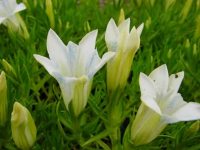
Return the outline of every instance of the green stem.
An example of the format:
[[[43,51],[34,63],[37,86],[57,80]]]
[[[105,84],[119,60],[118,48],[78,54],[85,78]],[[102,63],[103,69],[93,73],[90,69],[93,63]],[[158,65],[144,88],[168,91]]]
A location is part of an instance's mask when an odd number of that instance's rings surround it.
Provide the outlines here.
[[[112,145],[112,150],[121,150],[122,149],[121,140],[121,135],[120,128],[117,127],[115,128],[114,129],[110,136]]]
[[[74,116],[72,122],[73,120],[73,130],[75,137],[79,142],[81,138],[81,133],[80,122],[78,117]]]

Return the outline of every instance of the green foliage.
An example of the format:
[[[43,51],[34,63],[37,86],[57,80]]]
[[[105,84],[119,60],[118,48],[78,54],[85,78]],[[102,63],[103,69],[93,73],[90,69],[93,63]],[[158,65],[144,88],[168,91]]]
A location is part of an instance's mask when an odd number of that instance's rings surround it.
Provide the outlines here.
[[[126,129],[127,125],[126,120],[131,123],[140,103],[140,94],[138,82],[139,73],[143,72],[148,74],[156,67],[162,64],[167,64],[170,73],[178,72],[184,70],[185,76],[180,91],[186,101],[193,101],[200,102],[200,71],[199,67],[200,59],[200,38],[196,30],[200,25],[196,19],[200,14],[200,9],[197,5],[197,0],[193,1],[190,10],[186,16],[182,16],[182,12],[184,5],[183,1],[178,0],[166,9],[166,1],[160,1],[158,0],[153,3],[149,0],[143,0],[140,5],[140,0],[128,0],[112,1],[108,0],[100,4],[99,0],[52,0],[55,23],[54,29],[64,42],[72,41],[77,43],[89,30],[98,29],[97,48],[100,55],[107,51],[104,38],[104,34],[108,21],[112,16],[117,22],[120,8],[124,8],[125,12],[125,16],[131,18],[131,24],[137,26],[143,22],[146,23],[141,38],[141,45],[134,59],[130,76],[125,90],[123,94],[123,103],[126,107],[122,123],[121,130]],[[8,85],[8,112],[11,116],[13,102],[18,101],[28,108],[35,121],[37,128],[37,141],[32,149],[85,149],[89,150],[100,149],[110,149],[111,143],[109,136],[110,132],[106,130],[106,122],[110,122],[107,116],[107,110],[108,101],[106,87],[106,68],[104,67],[95,77],[93,81],[92,91],[86,108],[79,118],[75,121],[71,118],[64,105],[59,87],[57,83],[47,72],[33,57],[35,53],[47,56],[46,47],[46,39],[50,24],[48,17],[45,12],[45,0],[26,0],[27,9],[19,13],[24,20],[30,35],[30,39],[25,39],[18,34],[9,34],[5,26],[0,25],[0,60],[5,59],[15,70],[16,76],[10,72],[6,72]],[[169,125],[159,137],[151,143],[145,146],[135,147],[135,149],[191,149],[199,149],[200,131],[188,137],[184,137],[186,130],[190,127],[191,123],[178,123],[173,125]],[[6,127],[0,128],[0,149],[16,149],[11,137],[10,126],[9,120]],[[5,70],[1,64],[1,70]],[[129,137],[126,133],[124,137]]]

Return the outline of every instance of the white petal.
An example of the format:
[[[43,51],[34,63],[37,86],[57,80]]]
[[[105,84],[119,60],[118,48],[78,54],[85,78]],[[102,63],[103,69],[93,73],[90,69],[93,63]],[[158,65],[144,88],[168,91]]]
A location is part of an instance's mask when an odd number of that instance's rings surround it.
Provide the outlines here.
[[[88,77],[91,79],[96,73],[96,72],[102,68],[106,62],[108,62],[113,56],[114,58],[115,52],[108,52],[104,54],[102,58],[96,66],[95,65],[93,69],[92,67],[89,73],[88,72]]]
[[[141,96],[141,99],[144,104],[151,109],[160,115],[161,115],[161,111],[158,105],[154,99],[152,99],[152,97],[145,96]]]
[[[154,84],[152,80],[150,79],[152,78],[150,78],[143,73],[140,73],[139,79],[139,83],[140,87],[141,95],[147,95],[154,99],[155,97],[156,99],[156,93]]]
[[[54,72],[53,75],[56,79],[58,82],[59,83],[62,94],[66,108],[68,109],[68,106],[72,99],[74,91],[74,87],[77,82],[78,82],[78,78],[72,77],[65,77],[60,74],[56,72]]]
[[[105,40],[109,51],[117,51],[118,43],[119,35],[119,31],[113,19],[111,18],[107,26],[105,34]]]
[[[126,37],[128,36],[130,28],[130,18],[127,19],[122,22],[121,23],[118,28],[119,28],[120,35],[121,37],[121,34]]]
[[[161,95],[166,93],[168,88],[169,77],[167,67],[164,63],[164,65],[162,65],[157,68],[150,73],[149,77],[155,82],[156,88],[158,93],[161,94]]]
[[[120,35],[118,43],[118,49],[121,50],[126,51],[127,49],[126,50],[127,44],[127,43],[129,35],[129,32],[130,28],[129,30],[130,26],[130,18],[127,19],[120,24],[118,28],[119,28]]]
[[[184,77],[184,72],[183,71],[175,74],[170,75],[169,81],[168,90],[171,90],[175,93],[177,93],[181,83]]]
[[[140,42],[140,38],[138,34],[136,29],[135,28],[134,26],[131,31],[129,36],[128,37],[127,44],[126,42],[126,47],[125,51],[131,51],[129,50],[134,51],[135,54],[138,48],[139,48]]]
[[[137,28],[137,32],[139,36],[140,37],[144,27],[144,23],[143,23]]]
[[[0,24],[4,22],[3,21],[7,18],[3,17],[0,17]]]
[[[23,3],[21,3],[17,5],[14,11],[14,13],[20,12],[21,11],[27,8],[26,7]]]
[[[78,45],[70,41],[67,46],[66,55],[66,60],[68,61],[69,69],[71,73],[72,76],[76,76],[76,72],[78,64],[79,51],[78,47],[79,49]]]
[[[97,32],[99,31],[95,30],[91,32],[90,32],[84,36],[80,42],[79,43],[79,64],[80,70],[82,70],[80,74],[85,74],[86,72],[87,62],[91,60],[93,56],[93,54],[95,51],[95,46],[97,34]]]
[[[5,6],[3,2],[1,0],[0,3],[0,16],[3,17],[7,17],[8,15],[8,11]]]
[[[96,66],[98,65],[101,60],[101,59],[98,54],[97,50],[96,49],[93,53],[91,58],[87,60],[86,66],[85,69],[85,73],[88,74],[93,71]]]
[[[95,49],[95,45],[97,36],[98,30],[94,30],[90,32],[85,35],[79,43],[79,45],[81,48],[82,49],[83,49],[85,53],[91,52],[90,51]]]
[[[176,112],[173,113],[171,120],[169,120],[169,123],[173,123],[181,121],[186,121],[199,120],[200,118],[200,104],[192,102],[188,102],[190,103],[187,103],[176,111]]]
[[[17,6],[16,0],[3,0],[5,5],[7,5],[8,8],[13,9]]]
[[[66,52],[67,48],[66,47],[56,33],[51,29],[50,29],[48,33],[47,40],[47,48],[49,55],[50,59],[57,63],[59,66],[59,68],[65,75],[70,74],[69,69],[69,65],[67,59],[66,60],[67,56]]]
[[[182,94],[177,93],[169,92],[163,97],[162,96],[162,100],[160,102],[160,106],[163,113],[170,116],[179,109],[187,103],[183,100],[183,99],[181,95]]]
[[[35,59],[41,64],[42,64],[49,73],[49,74],[53,76],[53,72],[56,72],[57,71],[57,67],[55,63],[52,62],[52,61],[45,57],[35,54],[34,55]]]

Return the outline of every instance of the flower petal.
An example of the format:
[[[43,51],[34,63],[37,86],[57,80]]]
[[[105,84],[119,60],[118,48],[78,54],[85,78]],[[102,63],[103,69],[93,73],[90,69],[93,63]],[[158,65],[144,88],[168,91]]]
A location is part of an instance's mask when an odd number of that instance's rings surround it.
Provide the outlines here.
[[[121,23],[120,24],[118,28],[120,33],[120,36],[125,37],[127,37],[129,35],[130,25],[130,18],[128,18]]]
[[[160,94],[166,94],[168,87],[169,77],[167,67],[165,63],[164,65],[162,65],[157,68],[151,72],[149,76],[155,83],[156,89],[159,95]]]
[[[49,73],[51,75],[54,77],[53,75],[54,74],[52,73],[57,71],[57,67],[55,63],[52,62],[52,61],[45,57],[35,54],[34,55],[35,59],[41,64],[42,64]]]
[[[117,51],[119,36],[119,32],[118,28],[115,23],[113,19],[111,18],[107,26],[105,34],[105,38],[106,44],[108,48],[109,51]]]
[[[183,100],[183,99],[181,95],[182,94],[176,93],[175,94],[172,92],[168,92],[163,98],[162,96],[162,100],[160,102],[160,106],[162,110],[163,113],[170,116],[179,109],[187,103]]]
[[[76,76],[77,72],[77,69],[76,69],[78,65],[79,49],[78,45],[70,41],[69,41],[66,48],[67,49],[66,52],[66,58],[65,58],[68,62],[69,72],[71,72],[71,76]],[[78,68],[79,71],[81,68]]]
[[[138,36],[140,37],[144,27],[144,23],[142,23],[137,29]]]
[[[170,119],[168,121],[169,123],[173,123],[181,121],[186,121],[199,120],[200,118],[200,104],[192,102],[188,102],[190,103],[187,103],[176,111],[177,112],[174,112]]]
[[[13,13],[16,13],[21,11],[27,8],[26,7],[23,3],[20,3],[19,5],[18,3]]]
[[[148,96],[149,96],[154,99],[156,98],[155,86],[154,85],[153,81],[150,79],[152,78],[150,78],[143,73],[140,73],[139,80],[140,89],[142,97],[143,95]]]
[[[139,47],[140,43],[140,38],[135,27],[133,27],[131,31],[129,36],[128,37],[127,44],[126,42],[126,47],[125,51],[134,51],[134,55]]]
[[[153,98],[152,100],[152,97],[145,96],[141,96],[141,101],[148,107],[160,115],[161,115],[162,112],[161,111],[159,107],[159,106]]]
[[[77,82],[78,82],[78,78],[72,77],[65,77],[60,74],[56,72],[53,72],[53,76],[55,77],[58,82],[59,83],[62,94],[66,108],[67,108],[67,110],[69,109],[68,106],[72,99],[74,91],[74,87]]]
[[[113,56],[114,58],[115,52],[108,52],[103,55],[102,59],[96,61],[99,61],[97,65],[96,63],[96,67],[95,65],[92,69],[91,67],[89,74],[88,72],[88,77],[91,79],[96,73],[96,72],[102,68],[106,62],[108,62]],[[96,59],[98,59],[97,57]],[[91,63],[93,63],[92,61]]]
[[[184,77],[184,72],[183,71],[175,74],[170,75],[169,79],[169,83],[168,90],[170,91],[174,91],[172,92],[177,93],[181,83]]]
[[[80,74],[84,74],[86,73],[86,69],[88,62],[89,61],[91,60],[95,51],[95,46],[97,34],[97,32],[99,31],[95,30],[91,32],[90,32],[84,36],[80,42],[79,43],[79,55],[78,62],[79,60],[78,66],[80,69]]]
[[[3,21],[7,18],[3,17],[0,17],[0,24],[4,22]]]
[[[81,48],[82,50],[83,48],[84,53],[88,54],[88,51],[90,54],[90,51],[95,49],[95,45],[97,36],[98,30],[94,30],[90,32],[85,35],[79,43],[79,45]]]
[[[60,66],[58,66],[60,70],[61,71],[62,71],[64,75],[70,74],[69,69],[69,67],[67,59],[66,60],[67,56],[66,52],[67,48],[66,47],[56,33],[51,29],[50,29],[48,33],[47,40],[47,48],[49,55],[50,59],[54,61],[54,62]]]
[[[129,30],[130,26],[130,18],[129,18],[125,20],[118,26],[120,27],[118,27],[120,34],[118,44],[118,50],[121,51],[121,50],[126,51],[127,49],[126,50],[127,44],[127,43],[129,35],[129,32],[130,28]]]
[[[7,5],[7,8],[12,9],[14,9],[17,5],[17,4],[16,0],[3,0],[5,5]]]
[[[7,16],[8,12],[7,14],[8,11],[5,6],[4,2],[2,1],[0,1],[0,16],[3,17],[7,17]]]

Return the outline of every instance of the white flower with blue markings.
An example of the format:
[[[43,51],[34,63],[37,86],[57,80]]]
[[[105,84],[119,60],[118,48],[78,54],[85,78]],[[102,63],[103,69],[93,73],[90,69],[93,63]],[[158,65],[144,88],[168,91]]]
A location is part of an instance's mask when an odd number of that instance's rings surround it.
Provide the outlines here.
[[[47,39],[47,49],[50,59],[39,55],[34,55],[37,61],[41,63],[46,69],[49,73],[51,75],[57,80],[60,86],[66,107],[68,110],[69,103],[72,102],[72,107],[74,112],[77,117],[86,106],[92,83],[93,76],[95,75],[97,71],[101,69],[103,65],[116,54],[113,52],[108,52],[103,55],[101,60],[98,54],[96,47],[95,49],[95,45],[97,34],[97,29],[85,35],[79,43],[78,45],[70,41],[66,47],[63,43],[53,30],[50,29]]]
[[[144,73],[140,73],[139,81],[141,93],[141,98],[142,104],[141,104],[131,128],[131,137],[133,142],[137,145],[145,144],[150,142],[157,137],[168,124],[184,121],[196,120],[200,119],[200,104],[193,102],[185,102],[182,97],[178,90],[183,79],[184,75],[183,71],[169,76],[168,74],[167,65],[162,65],[151,72],[149,76],[145,75]]]

